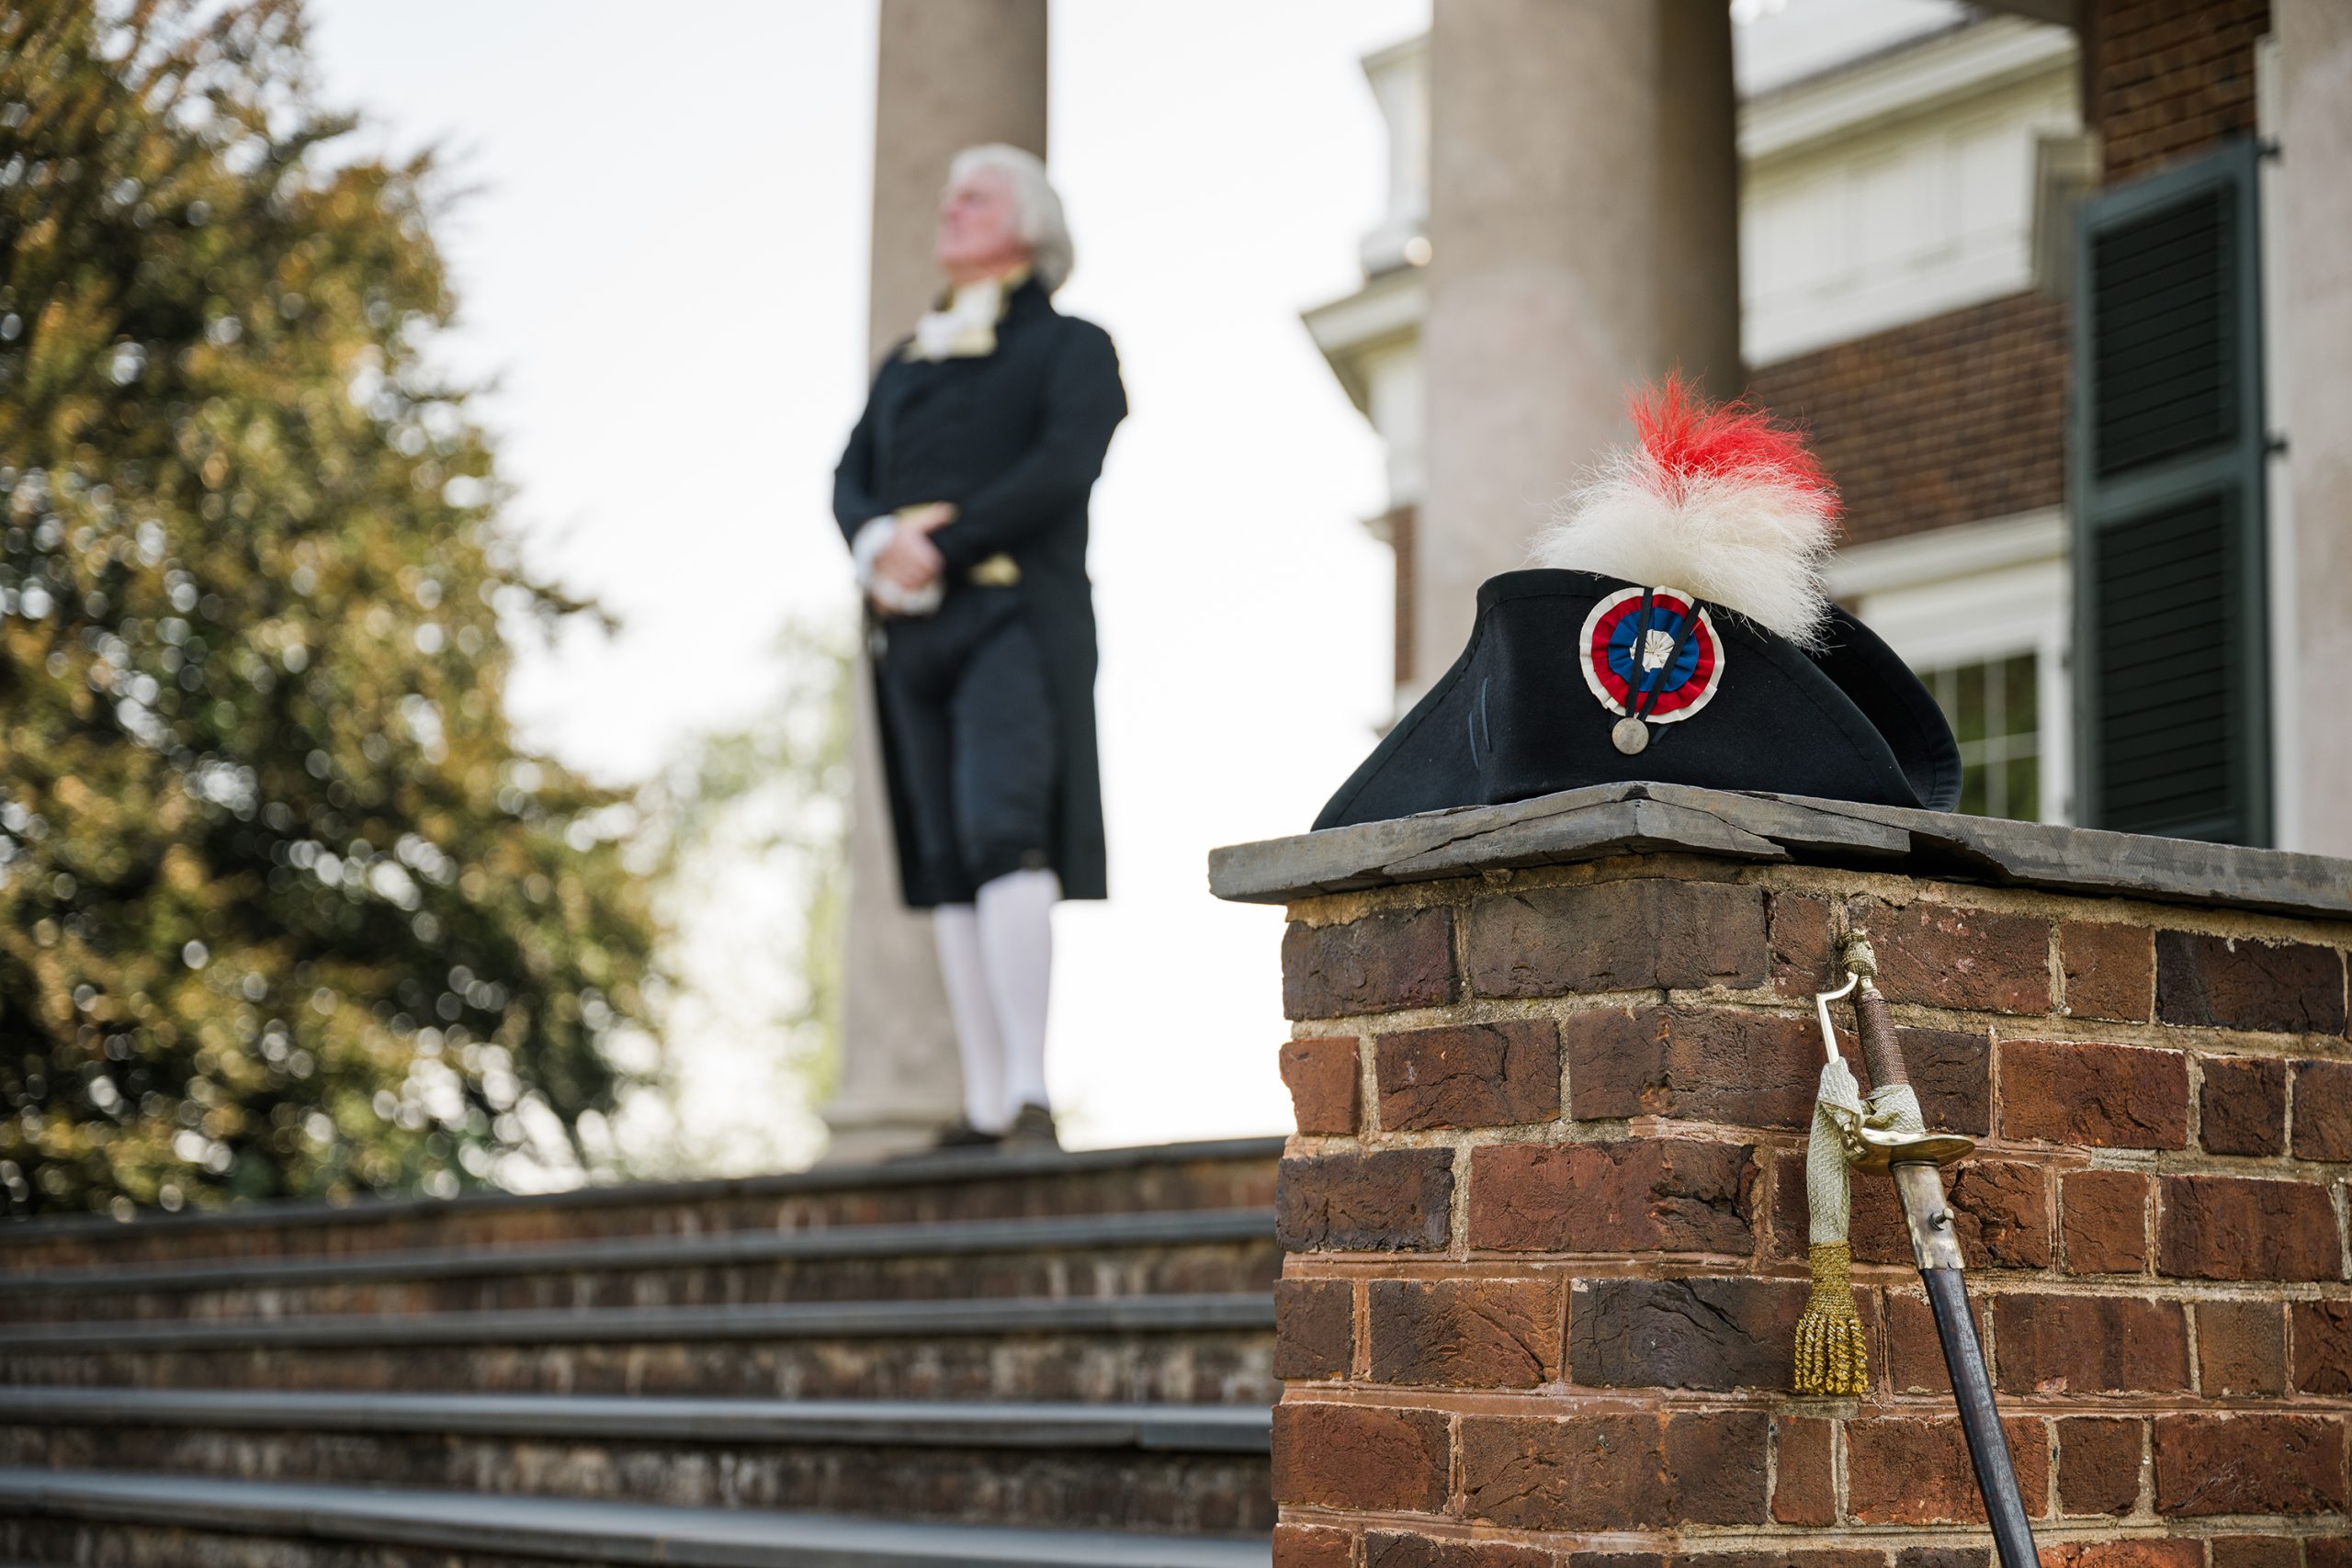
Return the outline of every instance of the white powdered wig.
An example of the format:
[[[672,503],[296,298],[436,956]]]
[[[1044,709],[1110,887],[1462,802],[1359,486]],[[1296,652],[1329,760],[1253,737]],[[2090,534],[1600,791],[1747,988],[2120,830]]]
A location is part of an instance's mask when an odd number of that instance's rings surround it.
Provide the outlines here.
[[[976,169],[993,169],[1006,175],[1010,183],[1021,240],[1029,249],[1031,272],[1048,294],[1057,291],[1074,269],[1074,245],[1058,196],[1048,177],[1045,163],[1027,151],[1000,142],[965,148],[951,162],[949,182],[951,186]]]
[[[1636,400],[1634,414],[1641,442],[1611,455],[1586,483],[1557,504],[1552,521],[1532,542],[1529,565],[1594,572],[1640,584],[1674,587],[1745,617],[1804,648],[1819,647],[1829,606],[1823,570],[1834,542],[1839,508],[1837,494],[1798,434],[1740,405],[1708,410],[1671,378],[1657,394]]]

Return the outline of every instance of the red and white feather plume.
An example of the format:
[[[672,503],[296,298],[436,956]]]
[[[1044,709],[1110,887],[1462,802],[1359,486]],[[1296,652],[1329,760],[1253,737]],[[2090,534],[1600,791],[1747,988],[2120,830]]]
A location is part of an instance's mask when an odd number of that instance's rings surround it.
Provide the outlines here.
[[[1586,484],[1564,499],[1532,544],[1530,565],[1591,571],[1641,584],[1676,587],[1746,617],[1804,648],[1819,646],[1828,608],[1823,570],[1834,542],[1840,509],[1838,494],[1801,434],[1742,402],[1711,406],[1671,375],[1661,385],[1634,397],[1630,411],[1638,436],[1635,446],[1611,453]]]

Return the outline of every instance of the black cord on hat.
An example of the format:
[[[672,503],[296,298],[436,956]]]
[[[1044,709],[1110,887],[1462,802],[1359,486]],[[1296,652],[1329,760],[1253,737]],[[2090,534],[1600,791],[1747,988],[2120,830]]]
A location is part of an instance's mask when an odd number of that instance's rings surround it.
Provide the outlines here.
[[[1677,634],[1668,659],[1656,670],[1645,672],[1644,682],[1629,710],[1629,716],[1647,722],[1656,699],[1663,694],[1657,684],[1679,662],[1698,624],[1700,607],[1696,599],[1689,601],[1683,626]],[[1645,642],[1650,593],[1645,590],[1641,628],[1635,639],[1637,649]],[[1640,663],[1638,650],[1635,656],[1636,668]]]

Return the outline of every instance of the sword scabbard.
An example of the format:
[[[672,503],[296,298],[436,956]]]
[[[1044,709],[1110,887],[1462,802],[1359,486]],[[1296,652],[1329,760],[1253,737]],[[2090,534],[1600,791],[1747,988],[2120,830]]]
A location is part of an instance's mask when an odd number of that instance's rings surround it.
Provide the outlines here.
[[[1922,1268],[1921,1273],[1940,1340],[1971,1462],[1993,1535],[2000,1568],[2039,1568],[2040,1561],[1958,1268]]]
[[[1905,1162],[1890,1167],[1903,1209],[1917,1267],[1922,1270],[1951,1269],[1956,1274],[1962,1267],[1962,1259],[1939,1168],[1930,1162]]]

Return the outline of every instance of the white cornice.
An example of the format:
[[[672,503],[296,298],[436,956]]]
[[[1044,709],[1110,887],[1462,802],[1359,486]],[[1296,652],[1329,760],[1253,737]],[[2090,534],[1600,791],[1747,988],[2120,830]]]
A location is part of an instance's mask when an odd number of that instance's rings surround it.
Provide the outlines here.
[[[1368,413],[1369,389],[1362,371],[1363,357],[1374,351],[1408,343],[1418,335],[1427,312],[1426,272],[1421,268],[1400,268],[1371,279],[1355,293],[1302,312],[1308,333],[1359,410]]]
[[[1361,57],[1361,67],[1367,77],[1376,77],[1384,72],[1400,65],[1418,65],[1428,51],[1429,35],[1425,32],[1408,37]]]
[[[1997,519],[1948,526],[1911,536],[1860,544],[1838,550],[1825,573],[1832,596],[1841,601],[2064,557],[2068,549],[2064,513],[2054,507]]]
[[[2065,28],[2006,17],[1991,18],[1845,70],[1804,81],[1747,103],[1741,110],[1739,136],[1741,157],[1751,162],[1773,158],[1817,142],[1847,135],[1866,125],[1928,113],[1954,98],[1978,96],[2015,82],[2071,66],[2077,54],[2076,38]]]

